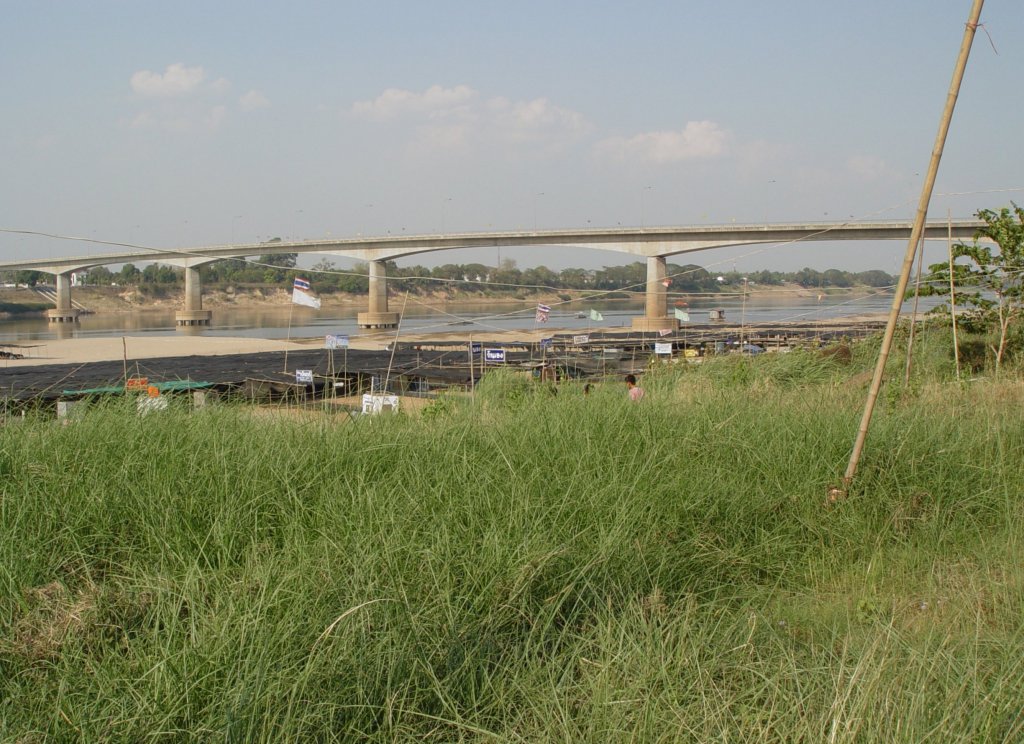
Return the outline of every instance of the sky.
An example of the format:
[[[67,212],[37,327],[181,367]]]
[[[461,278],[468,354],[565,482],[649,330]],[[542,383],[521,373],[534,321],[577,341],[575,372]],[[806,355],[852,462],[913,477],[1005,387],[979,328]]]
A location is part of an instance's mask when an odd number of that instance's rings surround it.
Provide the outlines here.
[[[782,0],[699,0],[621,3],[601,0],[374,2],[199,2],[0,0],[5,32],[1,47],[0,230],[27,230],[163,248],[268,240],[500,230],[913,218],[971,4],[968,0]],[[940,166],[930,217],[971,217],[977,210],[1024,202],[1021,73],[1024,68],[1024,13],[1019,0],[987,1]],[[721,249],[670,259],[726,269],[899,269],[906,244],[888,243],[818,243]],[[520,268],[618,265],[635,259],[621,254],[564,247],[426,253],[400,262],[423,264],[516,261]],[[0,260],[109,252],[108,246],[0,232]],[[927,260],[941,260],[947,247],[929,244]]]

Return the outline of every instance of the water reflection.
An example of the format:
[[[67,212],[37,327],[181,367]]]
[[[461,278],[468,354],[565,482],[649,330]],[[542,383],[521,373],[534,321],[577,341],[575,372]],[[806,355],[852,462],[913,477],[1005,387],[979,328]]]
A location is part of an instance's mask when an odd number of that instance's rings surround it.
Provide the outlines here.
[[[205,328],[202,326],[188,325],[176,326],[176,336],[203,336]]]
[[[356,326],[357,306],[313,308],[283,306],[254,308],[214,308],[210,326],[176,326],[174,309],[80,316],[78,324],[53,324],[44,317],[0,320],[0,342],[140,335],[153,336],[166,335],[237,336],[272,339],[309,338],[333,334],[356,336],[371,333]],[[643,314],[643,300],[588,301],[554,305],[546,326],[535,323],[535,302],[438,304],[407,303],[402,320],[401,333],[463,332],[467,334],[484,334],[489,331],[544,328],[588,329],[592,328],[629,329],[633,317]],[[753,295],[744,302],[741,296],[724,296],[689,300],[684,309],[689,313],[691,323],[707,323],[709,309],[724,309],[727,322],[752,325],[790,321],[815,322],[863,314],[888,313],[892,295],[878,294],[866,296],[795,297],[791,295]],[[941,301],[937,298],[922,298],[919,311],[923,313]],[[589,310],[599,311],[604,319],[596,324],[590,320]],[[394,331],[376,332],[372,335],[391,335]],[[393,299],[391,310],[402,310]]]

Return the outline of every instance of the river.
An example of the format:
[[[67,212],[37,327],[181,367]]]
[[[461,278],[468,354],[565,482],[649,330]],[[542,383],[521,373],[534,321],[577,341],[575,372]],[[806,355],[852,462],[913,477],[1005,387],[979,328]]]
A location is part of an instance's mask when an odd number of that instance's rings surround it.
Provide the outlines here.
[[[276,306],[257,308],[213,307],[211,325],[203,328],[175,328],[174,309],[82,315],[78,324],[57,325],[41,317],[0,320],[0,343],[69,338],[198,334],[205,336],[250,337],[270,339],[309,338],[333,334],[355,336],[366,332],[356,326],[357,307],[325,307],[318,310],[297,306]],[[823,296],[821,300],[784,294],[774,296],[765,293],[749,295],[745,302],[738,295],[691,300],[686,309],[692,323],[707,323],[710,309],[722,309],[728,322],[754,326],[767,323],[825,321],[866,314],[887,313],[891,302],[891,294]],[[404,309],[401,333],[461,332],[484,335],[488,332],[537,328],[534,302],[429,304],[410,298]],[[643,300],[588,301],[553,305],[546,327],[570,329],[629,329],[632,318],[643,313]],[[924,312],[937,304],[937,298],[921,298],[919,312]],[[389,304],[392,311],[402,311],[401,301],[394,297]],[[597,310],[603,317],[601,321],[590,321],[589,310]],[[911,310],[908,302],[903,311]]]

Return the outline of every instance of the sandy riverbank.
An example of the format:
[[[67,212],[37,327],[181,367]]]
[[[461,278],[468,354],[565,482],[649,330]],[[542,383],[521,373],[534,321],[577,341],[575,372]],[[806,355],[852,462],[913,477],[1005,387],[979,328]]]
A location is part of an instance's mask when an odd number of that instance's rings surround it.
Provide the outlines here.
[[[0,359],[0,367],[58,364],[76,364],[104,361],[152,359],[164,357],[225,355],[267,352],[304,351],[323,345],[323,337],[285,341],[245,337],[184,336],[133,336],[78,339],[49,340],[0,345],[0,350],[21,354],[23,359]],[[567,331],[559,328],[546,328],[542,331],[518,330],[489,333],[486,340],[506,343],[536,341],[542,337]],[[350,345],[353,349],[376,350],[385,349],[394,339],[394,332],[379,332],[350,337]],[[454,341],[467,340],[466,332],[451,333],[403,334],[400,340],[407,342],[434,340]]]
[[[79,339],[47,340],[0,345],[0,350],[22,354],[23,359],[0,359],[0,367],[58,364],[76,364],[104,361],[153,359],[163,357],[228,355],[267,352],[302,351],[323,347],[324,336],[286,341],[246,337],[227,337],[192,335],[158,336],[127,336],[121,337],[106,337]],[[468,334],[465,330],[416,334],[401,333],[401,342],[444,341],[515,343],[537,343],[541,338],[564,333],[580,333],[579,329],[545,327],[537,330],[524,329]],[[885,323],[885,314],[873,313],[802,324],[791,324],[822,331]],[[350,348],[364,350],[385,350],[395,339],[394,331],[381,330],[350,336]],[[731,324],[714,327],[715,332],[735,330]],[[618,327],[605,329],[594,327],[591,332],[624,330]],[[758,330],[748,325],[748,332]]]

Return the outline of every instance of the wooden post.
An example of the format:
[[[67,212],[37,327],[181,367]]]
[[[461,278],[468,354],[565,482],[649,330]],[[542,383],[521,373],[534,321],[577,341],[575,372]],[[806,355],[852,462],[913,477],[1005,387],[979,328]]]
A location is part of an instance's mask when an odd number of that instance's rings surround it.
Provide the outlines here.
[[[292,317],[294,309],[294,302],[290,303],[288,321],[286,343],[290,343],[290,334],[292,322]],[[288,367],[287,363],[288,359],[288,349],[286,345],[284,356],[284,367],[283,372],[287,374]]]
[[[961,370],[957,331],[957,324],[955,310],[954,263],[952,248],[951,218],[949,209],[947,212],[947,242],[950,282],[950,303],[952,327],[953,341],[957,380],[960,381],[961,377]]]
[[[468,351],[468,355],[470,378],[470,387],[471,397],[475,398],[474,362],[473,357],[473,349],[472,334],[469,335]]]
[[[905,384],[909,384],[912,367],[912,353],[915,336],[917,316],[919,301],[920,285],[924,255],[924,239],[923,234],[919,244],[915,285],[915,291],[908,342],[905,370]]]

